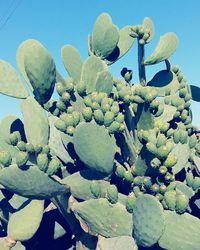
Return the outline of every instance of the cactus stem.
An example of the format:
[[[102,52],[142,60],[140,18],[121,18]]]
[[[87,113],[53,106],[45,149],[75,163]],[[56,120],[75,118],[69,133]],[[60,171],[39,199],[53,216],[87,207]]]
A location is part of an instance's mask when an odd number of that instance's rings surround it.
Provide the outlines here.
[[[145,51],[144,44],[140,44],[139,42],[139,38],[138,41],[138,66],[139,74],[139,78],[141,85],[145,86],[146,84],[146,78],[145,67],[144,63],[143,63],[145,59],[144,60],[145,55]]]

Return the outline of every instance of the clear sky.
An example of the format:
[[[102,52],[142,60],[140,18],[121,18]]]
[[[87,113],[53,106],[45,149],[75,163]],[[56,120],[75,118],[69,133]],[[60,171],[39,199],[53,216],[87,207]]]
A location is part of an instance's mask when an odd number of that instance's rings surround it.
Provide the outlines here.
[[[104,12],[108,12],[111,16],[115,24],[120,28],[128,24],[141,24],[144,17],[149,16],[154,22],[156,34],[154,40],[151,44],[146,46],[146,55],[149,56],[154,49],[158,41],[160,36],[166,32],[173,31],[178,35],[180,43],[177,50],[170,60],[172,64],[179,64],[188,82],[200,87],[200,48],[199,44],[200,40],[200,16],[199,12],[200,8],[200,0],[143,0],[141,1],[135,0],[57,0],[0,0],[0,58],[10,63],[16,68],[15,56],[17,48],[21,42],[29,38],[33,38],[41,41],[54,57],[58,70],[66,77],[67,75],[62,64],[60,56],[60,50],[63,45],[68,44],[74,45],[79,51],[84,60],[87,56],[87,35],[92,32],[93,25],[98,15]],[[134,73],[133,81],[138,82],[137,71],[137,47],[135,43],[130,52],[110,68],[114,76],[120,76],[120,70],[125,66],[132,69]],[[14,114],[21,117],[19,103],[16,99],[0,95],[0,119],[9,114]],[[200,104],[196,102],[192,104],[192,108],[194,117],[193,123],[200,127]],[[148,74],[149,80],[157,70],[165,67],[162,63],[156,66],[152,66],[148,67]]]

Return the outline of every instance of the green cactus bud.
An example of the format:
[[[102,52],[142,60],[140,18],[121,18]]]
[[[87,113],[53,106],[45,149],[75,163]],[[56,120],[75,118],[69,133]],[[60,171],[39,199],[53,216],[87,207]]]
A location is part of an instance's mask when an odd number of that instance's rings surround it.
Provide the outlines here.
[[[68,104],[70,101],[71,96],[70,95],[68,92],[64,92],[61,97],[61,99],[64,104]],[[63,105],[62,111],[66,111],[65,110]]]
[[[157,140],[156,145],[158,147],[165,145],[167,141],[167,139],[164,134],[160,134],[157,136]]]
[[[74,124],[74,118],[72,114],[64,113],[60,115],[60,119],[65,123],[66,127],[65,128],[69,126],[73,126]],[[56,124],[55,125],[56,127]]]
[[[102,103],[101,108],[102,112],[105,113],[110,110],[110,105],[107,103],[103,104]]]
[[[177,145],[180,141],[180,130],[177,129],[174,131],[173,138],[174,141]]]
[[[156,193],[155,198],[159,199],[157,200],[161,202],[163,199],[163,195],[159,193]]]
[[[61,167],[61,162],[55,157],[51,159],[48,165],[48,167],[46,173],[50,176],[54,175]]]
[[[91,108],[94,110],[100,109],[100,106],[98,102],[94,101],[95,102],[92,102]]]
[[[135,195],[133,193],[129,194],[129,195],[126,200],[126,208],[129,213],[132,213],[133,211],[134,206],[136,199]]]
[[[139,187],[138,186],[134,186],[133,189],[133,191],[136,197],[138,197],[143,194]]]
[[[193,184],[192,182],[192,187],[195,191],[199,189],[200,187],[200,177],[197,177],[197,175],[194,179]]]
[[[60,101],[59,99],[56,103],[56,107],[62,112],[64,112],[66,110],[66,106],[64,102],[60,99]]]
[[[189,109],[191,105],[191,101],[187,101],[185,104],[185,109]]]
[[[142,186],[143,184],[144,178],[141,176],[137,176],[135,177],[134,177],[133,181],[134,185],[138,186]]]
[[[76,109],[72,106],[69,106],[67,109],[67,113],[70,114],[72,114],[75,110]]]
[[[193,173],[190,171],[186,173],[186,182],[189,187],[192,187],[193,186],[194,178]]]
[[[171,96],[166,96],[164,99],[164,103],[167,105],[171,104]]]
[[[167,168],[165,166],[161,166],[159,169],[159,173],[163,175],[167,173]]]
[[[42,153],[47,154],[48,154],[50,153],[50,149],[49,145],[46,145],[42,146]]]
[[[114,120],[115,116],[113,112],[109,111],[107,111],[104,116],[104,124],[105,126],[109,126]]]
[[[90,122],[92,119],[92,109],[90,107],[87,107],[83,108],[82,112],[83,118],[84,118],[86,122]]]
[[[176,182],[175,181],[171,182],[167,187],[167,190],[165,191],[170,191],[175,190],[176,186]]]
[[[123,166],[121,165],[117,165],[115,172],[116,175],[121,178],[124,178],[125,170]]]
[[[143,181],[145,188],[150,189],[152,185],[153,185],[150,177],[145,177]]]
[[[16,131],[12,133],[9,135],[9,141],[11,145],[16,146],[19,141],[21,140],[21,136],[19,132],[20,131]]]
[[[124,115],[121,113],[120,113],[115,117],[115,121],[120,122],[118,123],[123,123],[124,121]]]
[[[189,139],[189,144],[188,142],[190,149],[191,147],[191,149],[195,147],[197,143],[197,138],[195,134],[194,134],[190,136]]]
[[[118,191],[116,186],[114,185],[110,185],[107,189],[107,198],[109,202],[113,204],[117,203],[118,199]]]
[[[139,43],[140,45],[144,45],[145,44],[145,40],[142,38],[143,39],[139,39]]]
[[[75,128],[72,126],[68,126],[66,129],[66,133],[71,136],[74,134]]]
[[[120,123],[116,121],[113,121],[109,127],[108,128],[110,134],[111,132],[111,134],[119,131],[120,125]]]
[[[57,82],[59,83],[56,83],[56,90],[58,94],[58,95],[63,96],[61,95],[65,92],[65,88],[61,82]]]
[[[151,167],[153,168],[157,168],[161,165],[161,161],[157,158],[153,158],[150,163]]]
[[[150,36],[150,34],[145,32],[142,38],[145,42],[147,41]]]
[[[66,124],[63,120],[59,119],[60,120],[57,120],[54,124],[57,129],[63,132],[67,131],[66,130],[67,125]]]
[[[161,133],[163,133],[167,132],[168,128],[169,130],[170,124],[167,122],[162,122],[164,123],[160,124],[159,128]]]
[[[162,145],[164,146],[160,146],[157,150],[157,153],[156,153],[159,159],[164,159],[168,156],[169,152],[170,152],[168,147],[166,145]]]
[[[130,98],[131,100],[131,102],[135,102],[136,103],[141,104],[145,102],[144,99],[143,100],[140,96],[136,95],[132,95]]]
[[[29,143],[26,143],[26,151],[29,153],[34,153],[35,152],[35,148],[34,148],[33,144]]]
[[[92,105],[92,101],[90,97],[89,96],[85,96],[84,99],[84,103],[87,107],[91,107]]]
[[[73,120],[73,125],[76,126],[79,124],[80,120],[80,113],[78,111],[74,111],[72,112]]]
[[[185,98],[186,95],[188,91],[187,92],[187,88],[183,88],[179,90],[179,97],[184,98]]]
[[[181,115],[180,111],[177,110],[174,114],[173,118],[175,119],[176,118],[180,117],[180,113]]]
[[[29,157],[27,152],[20,151],[16,156],[16,164],[17,164],[19,168],[23,168],[23,167],[27,162]]]
[[[187,131],[181,129],[180,132],[180,141],[182,144],[186,144],[188,140],[188,135]]]
[[[161,184],[159,188],[160,193],[163,194],[165,193],[167,189],[166,185],[162,184]]]
[[[179,66],[177,65],[173,65],[172,68],[172,70],[176,75],[179,71]]]
[[[167,137],[169,137],[173,136],[175,130],[171,128],[167,131],[166,135],[167,133]]]
[[[160,104],[159,100],[155,99],[150,103],[150,108],[155,109],[157,109],[158,108]]]
[[[156,89],[151,89],[151,90],[147,92],[145,96],[145,100],[150,103],[154,100],[155,100],[155,99],[158,95],[158,91],[157,93]]]
[[[151,191],[155,193],[158,193],[159,191],[159,185],[155,183],[151,186]]]
[[[183,79],[183,74],[180,72],[177,77],[177,78],[180,83]]]
[[[37,156],[37,164],[40,170],[45,172],[46,171],[48,166],[48,162],[49,162],[47,154],[41,153],[40,152]]]
[[[119,98],[123,100],[126,94],[127,96],[128,92],[127,86],[123,86],[119,91],[118,93],[119,97]]]
[[[26,143],[22,141],[19,141],[17,144],[17,148],[21,151],[26,151]]]
[[[149,152],[154,153],[152,154],[157,154],[157,148],[155,144],[151,142],[148,142],[146,145],[147,148]]]
[[[171,168],[172,167],[176,164],[178,160],[177,156],[171,153],[172,154],[169,154],[163,164],[164,164],[164,166],[168,167],[166,168]]]
[[[81,96],[84,96],[86,93],[86,84],[82,81],[80,81],[76,86],[77,93]]]
[[[189,124],[185,126],[185,129],[188,130],[193,128],[193,125],[191,124]]]
[[[100,109],[96,109],[98,110],[95,110],[93,114],[94,116],[94,118],[97,123],[98,124],[102,125],[104,122],[104,117],[103,113]]]
[[[179,213],[184,213],[186,210],[188,206],[189,200],[188,196],[187,196],[184,194],[177,194],[176,199],[176,212]]]
[[[118,103],[116,106],[116,104],[111,106],[110,111],[114,113],[115,115],[116,116],[119,112],[120,111]]]
[[[184,98],[185,102],[187,102],[191,100],[191,98],[192,98],[190,93],[187,93]]]
[[[162,104],[160,104],[158,108],[158,111],[153,115],[156,117],[158,117],[162,115],[164,111],[164,105]]]
[[[124,124],[120,124],[120,126],[118,130],[120,133],[124,132],[125,130],[125,125]]]
[[[128,170],[124,172],[124,179],[128,182],[133,182],[133,176],[131,172],[131,171]]]
[[[173,190],[165,192],[164,197],[164,199],[168,208],[168,209],[173,210],[175,210],[176,204],[176,191]]]
[[[100,198],[101,196],[101,187],[98,181],[95,181],[93,180],[90,185],[90,188],[91,192],[95,198]]]
[[[52,114],[53,114],[53,115],[58,117],[60,113],[60,110],[57,108],[55,108]]]
[[[6,151],[0,151],[0,165],[1,163],[4,167],[8,167],[11,163],[12,161],[12,157],[10,153]]]
[[[188,114],[188,110],[184,109],[181,114],[181,118],[182,122],[185,122],[187,120]]]
[[[74,79],[70,78],[65,82],[65,88],[68,93],[69,91],[69,93],[74,91],[74,87],[73,80]]]
[[[36,154],[37,152],[37,154],[42,152],[43,147],[40,145],[35,145],[34,148]]]

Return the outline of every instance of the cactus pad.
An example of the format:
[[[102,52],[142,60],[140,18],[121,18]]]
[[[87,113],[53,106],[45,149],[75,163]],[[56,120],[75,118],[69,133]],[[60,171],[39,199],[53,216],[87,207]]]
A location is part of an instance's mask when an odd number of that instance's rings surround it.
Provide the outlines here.
[[[104,127],[98,125],[94,122],[86,123],[83,122],[78,125],[74,133],[74,139],[73,137],[74,147],[76,152],[82,161],[92,170],[100,172],[107,174],[111,174],[113,167],[113,163],[115,152],[115,144],[113,139],[109,135],[107,131]]]
[[[146,194],[145,194],[136,199],[135,204],[133,210],[133,222],[134,226],[133,231],[133,236],[139,246],[149,247],[154,245],[162,235],[164,228],[164,215],[163,208],[159,201],[154,197],[150,195]]]
[[[74,204],[73,209],[75,213],[83,222],[87,224],[89,231],[96,233],[105,237],[113,237],[131,235],[132,229],[132,215],[126,211],[125,207],[119,203],[111,205],[106,199],[101,198],[99,199],[92,199],[79,203]]]
[[[197,250],[199,249],[200,241],[199,235],[200,227],[200,220],[197,218],[187,213],[181,214],[183,215],[178,215],[177,213],[169,211],[165,211],[164,213],[165,221],[166,224],[165,229],[160,239],[159,240],[159,244],[162,248],[166,249],[175,250],[181,250],[179,249],[186,250],[190,249],[193,250]]]

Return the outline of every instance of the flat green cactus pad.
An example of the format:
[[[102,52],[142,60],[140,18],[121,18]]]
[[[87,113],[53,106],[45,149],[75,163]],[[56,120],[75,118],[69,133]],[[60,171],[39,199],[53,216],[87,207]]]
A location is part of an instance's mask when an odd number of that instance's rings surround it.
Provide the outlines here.
[[[169,105],[164,105],[164,110],[162,114],[163,115],[161,115],[156,119],[161,119],[165,122],[170,122],[173,118],[177,110],[176,107]]]
[[[108,94],[110,94],[112,90],[113,86],[113,78],[111,74],[108,70],[104,70],[106,71],[103,71],[99,73],[98,74],[96,80],[96,84],[95,88],[97,92],[104,92]]]
[[[105,59],[105,62],[109,65],[120,59],[122,57],[129,51],[133,44],[135,40],[135,39],[130,36],[130,33],[131,27],[132,26],[128,25],[119,30],[119,41],[116,48],[115,49],[108,58]]]
[[[34,146],[48,144],[49,134],[49,128],[48,119],[46,113],[33,97],[28,97],[27,99],[22,101],[21,105],[22,115],[23,113],[25,131],[27,139],[27,141],[33,144]]]
[[[188,249],[195,250],[199,250],[200,242],[199,232],[200,230],[200,221],[198,218],[191,215],[187,213],[180,215],[174,212],[170,211],[166,211],[164,212],[165,222],[166,224],[165,229],[160,239],[159,240],[159,244],[162,248],[166,249],[175,250],[190,250]]]
[[[164,228],[164,215],[163,208],[161,204],[156,198],[151,195],[145,194],[136,199],[135,204],[133,210],[133,226],[134,224],[133,232],[133,236],[139,246],[150,247],[154,245],[162,235]]]
[[[97,245],[97,249],[100,250],[120,250],[124,249],[129,250],[136,250],[138,249],[136,244],[133,238],[129,236],[118,236],[120,237],[109,238],[105,238],[103,237],[99,238]]]
[[[95,91],[96,87],[96,81],[98,73],[103,71],[106,70],[107,70],[107,66],[105,62],[104,62],[100,59],[95,56],[89,56],[84,63],[82,68],[81,79],[86,85],[86,89],[87,93],[92,93],[90,92]]]
[[[14,193],[18,194],[25,197],[36,199],[47,199],[60,194],[69,192],[66,186],[60,184],[47,176],[44,172],[40,171],[38,167],[36,166],[31,166],[26,170],[22,170],[15,165],[12,165],[12,166],[5,168],[0,171],[0,184],[1,184],[7,189]]]
[[[31,239],[38,229],[43,216],[44,206],[44,201],[40,200],[33,200],[24,207],[13,214],[10,218],[8,224],[8,236],[12,239],[18,241],[25,241]]]
[[[149,65],[158,63],[163,61],[167,59],[174,53],[178,46],[178,38],[175,33],[171,32],[169,32],[160,37],[159,43],[158,43],[156,48],[152,55],[147,58],[144,62],[144,64]]]
[[[113,205],[109,203],[107,199],[99,198],[101,199],[92,199],[79,203],[74,203],[73,209],[76,215],[81,221],[87,225],[89,231],[100,235],[106,237],[113,237],[131,235],[132,229],[132,215],[126,211],[125,207],[119,203]]]
[[[154,30],[154,25],[152,21],[149,17],[145,17],[143,21],[143,24],[142,24],[145,29],[149,29],[150,33],[150,35],[148,39],[145,41],[149,42],[153,39],[155,31]]]
[[[30,82],[33,88],[33,92],[35,96],[35,97],[39,103],[43,104],[45,103],[50,99],[53,92],[56,80],[56,69],[55,64],[53,59],[46,48],[40,43],[37,41],[33,42],[32,42],[31,46],[27,46],[25,49],[24,54],[24,65],[25,71]]]
[[[75,131],[73,141],[75,150],[78,155],[83,162],[92,170],[108,174],[112,173],[115,151],[115,144],[113,139],[109,135],[107,130],[102,126],[97,125],[95,122],[86,123],[82,121],[77,127]]]
[[[70,45],[66,45],[62,47],[61,51],[61,55],[64,66],[68,73],[70,77],[72,77],[76,84],[77,83],[78,83],[80,79],[82,67],[82,60],[79,53],[77,49]]]
[[[87,199],[95,198],[91,191],[91,185],[93,181],[97,181],[99,184],[101,188],[102,195],[105,195],[106,193],[106,189],[109,184],[109,183],[103,180],[102,179],[102,174],[97,173],[90,170],[83,170],[78,172],[77,172],[69,176],[68,176],[62,180],[62,184],[68,185],[66,186],[70,188],[70,190],[71,194],[76,198],[84,200],[89,200]]]
[[[10,96],[23,99],[28,97],[29,95],[23,83],[15,70],[11,65],[6,62],[2,60],[0,60],[0,93]]]
[[[187,196],[189,197],[187,198],[191,198],[195,193],[192,188],[191,188],[184,183],[179,181],[176,181],[176,190],[181,192],[185,194]]]

